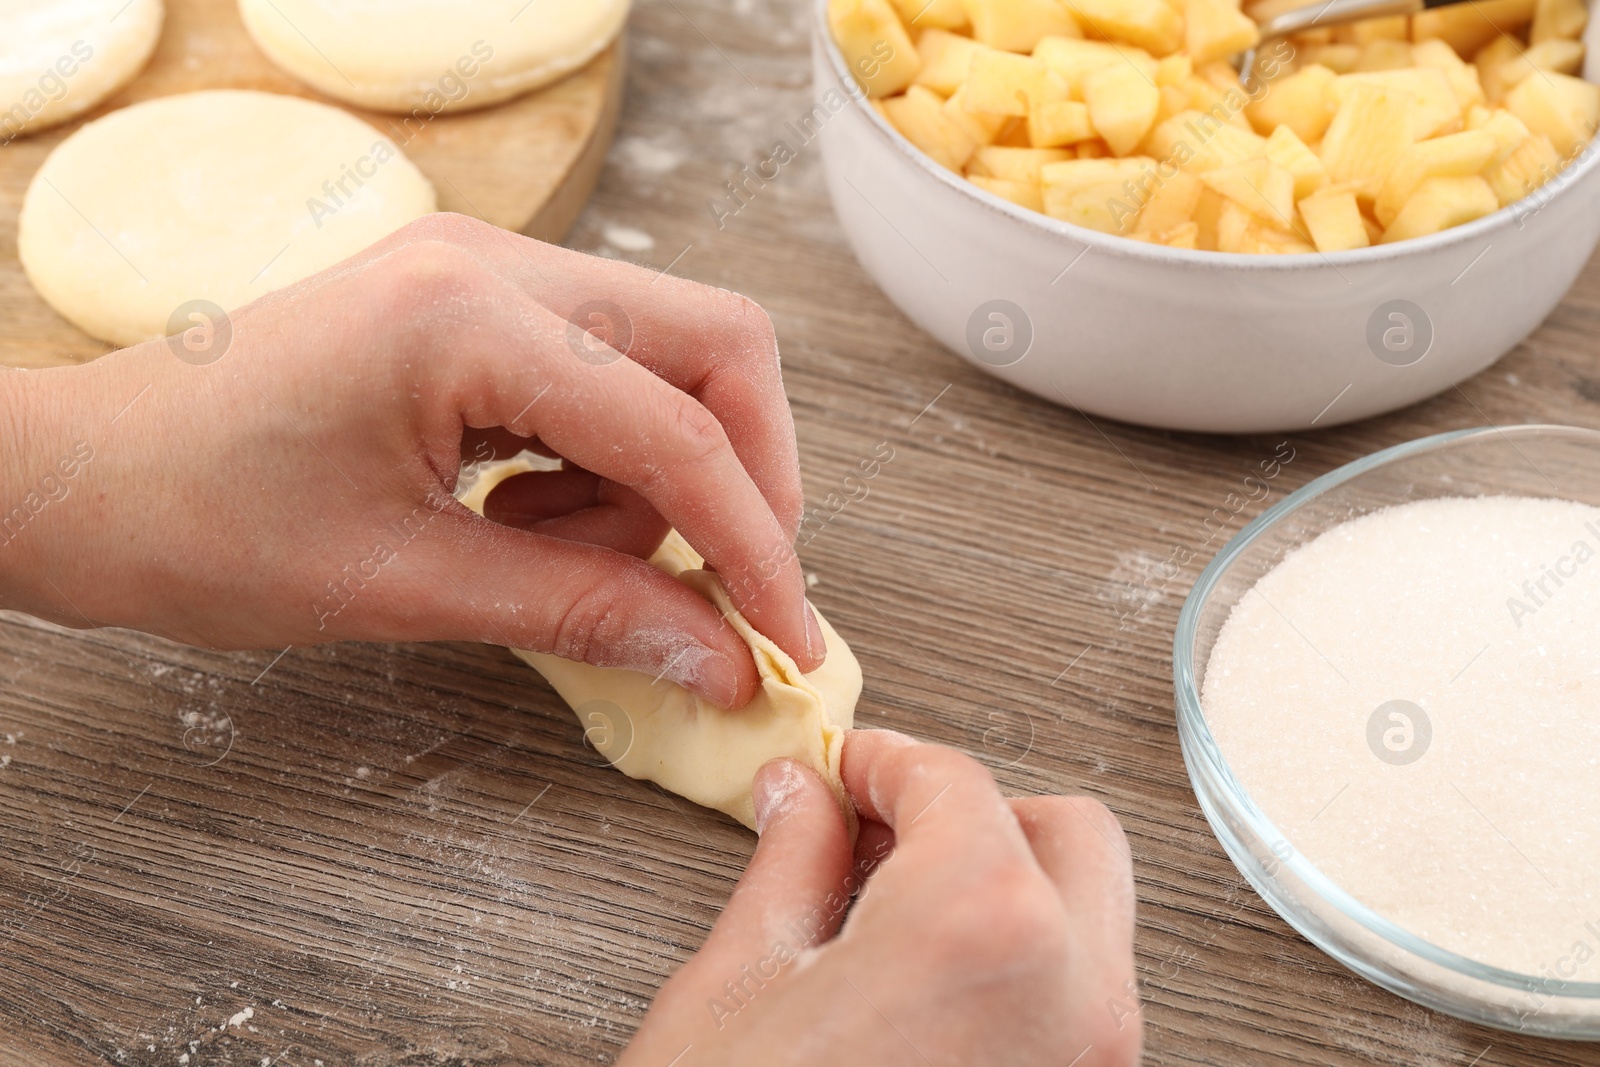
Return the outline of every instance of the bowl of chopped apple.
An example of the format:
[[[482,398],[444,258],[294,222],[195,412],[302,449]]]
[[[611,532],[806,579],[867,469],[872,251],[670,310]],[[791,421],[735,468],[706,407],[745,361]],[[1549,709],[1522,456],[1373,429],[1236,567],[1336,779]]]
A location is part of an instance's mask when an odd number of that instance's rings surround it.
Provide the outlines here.
[[[1487,367],[1532,332],[1561,299],[1600,241],[1600,183],[1592,140],[1600,120],[1600,88],[1586,56],[1587,10],[1582,0],[1485,0],[1261,40],[1257,23],[1306,0],[1155,0],[815,0],[815,105],[791,127],[819,142],[835,211],[861,264],[906,316],[952,350],[1017,387],[1091,414],[1176,430],[1241,433],[1318,428],[1394,410],[1444,390]],[[1233,63],[1253,48],[1257,63],[1242,80]]]

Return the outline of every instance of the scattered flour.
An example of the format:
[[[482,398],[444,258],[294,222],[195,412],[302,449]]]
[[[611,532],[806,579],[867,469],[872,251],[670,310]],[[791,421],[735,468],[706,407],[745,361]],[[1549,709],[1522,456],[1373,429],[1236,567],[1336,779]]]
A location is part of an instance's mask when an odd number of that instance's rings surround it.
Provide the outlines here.
[[[690,154],[680,135],[657,136],[648,138],[636,134],[618,139],[614,151],[614,157],[626,168],[652,177],[672,173],[689,160]]]
[[[656,241],[649,233],[636,228],[615,224],[609,224],[603,227],[602,236],[604,241],[621,251],[631,253],[643,253],[653,250],[656,246]]]

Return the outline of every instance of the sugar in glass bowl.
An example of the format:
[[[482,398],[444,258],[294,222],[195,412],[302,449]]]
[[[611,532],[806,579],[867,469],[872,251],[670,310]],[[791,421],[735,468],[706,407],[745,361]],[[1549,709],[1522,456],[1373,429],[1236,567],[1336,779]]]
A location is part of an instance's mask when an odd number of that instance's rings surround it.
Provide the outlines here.
[[[1563,584],[1600,579],[1597,526],[1558,516],[1554,552],[1509,553],[1511,577],[1486,584],[1483,618],[1496,620],[1493,651],[1475,635],[1436,664],[1434,719],[1377,698],[1421,694],[1381,690],[1308,731],[1315,694],[1365,682],[1356,668],[1384,661],[1383,634],[1356,634],[1347,588],[1362,587],[1361,562],[1338,548],[1357,542],[1347,522],[1393,519],[1396,507],[1425,502],[1428,513],[1461,519],[1422,528],[1420,570],[1463,538],[1492,545],[1472,523],[1530,502],[1536,510],[1600,506],[1600,431],[1560,426],[1523,426],[1449,432],[1382,451],[1320,477],[1271,508],[1229,542],[1199,577],[1181,612],[1173,649],[1179,738],[1194,790],[1215,833],[1242,874],[1290,925],[1349,969],[1408,999],[1468,1020],[1509,1030],[1564,1038],[1600,1039],[1600,930],[1594,886],[1571,887],[1569,866],[1600,863],[1590,846],[1600,828],[1573,806],[1548,801],[1551,775],[1563,775],[1566,786],[1594,780],[1597,753],[1593,744],[1561,744],[1558,713],[1586,737],[1600,728],[1600,662],[1581,654],[1551,700],[1548,654],[1569,654],[1520,629],[1530,613],[1583,610],[1592,612],[1600,595]],[[1367,628],[1387,611],[1416,616],[1400,643],[1430,652],[1470,629],[1456,611],[1432,614],[1387,584],[1367,610]],[[1345,569],[1308,585],[1303,567],[1252,612],[1236,612],[1267,575],[1290,573],[1285,560],[1332,529],[1335,551],[1314,558],[1347,560]],[[1226,731],[1206,675],[1226,662],[1230,691],[1259,697],[1252,733],[1241,735],[1237,717]],[[1236,634],[1229,617],[1271,620],[1275,611],[1285,619],[1276,645],[1264,641],[1254,661],[1217,653]],[[1413,843],[1455,839],[1454,863],[1434,877],[1418,877],[1427,857],[1397,850],[1401,822]],[[1520,715],[1474,706],[1456,680],[1467,671],[1489,671],[1476,681],[1526,703]],[[1508,906],[1480,907],[1495,884],[1522,881],[1538,890]],[[1473,555],[1462,569],[1415,581],[1418,588],[1450,588],[1453,573],[1488,573]],[[1575,915],[1553,924],[1545,894]],[[1287,681],[1281,666],[1295,657],[1310,667]],[[1584,907],[1566,908],[1575,893],[1596,911],[1584,923]],[[1483,942],[1500,948],[1467,954],[1454,948]],[[1391,677],[1414,673],[1388,656]],[[1524,672],[1506,646],[1531,658]],[[1306,769],[1337,767],[1321,782]],[[1366,639],[1370,664],[1353,662]],[[1433,925],[1431,940],[1413,931]],[[1527,961],[1506,967],[1508,954]]]

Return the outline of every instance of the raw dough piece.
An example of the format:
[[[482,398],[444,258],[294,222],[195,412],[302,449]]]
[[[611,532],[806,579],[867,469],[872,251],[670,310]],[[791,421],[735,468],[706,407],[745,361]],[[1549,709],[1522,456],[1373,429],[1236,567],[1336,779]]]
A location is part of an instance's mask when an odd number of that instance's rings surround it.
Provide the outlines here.
[[[92,336],[123,346],[165,335],[176,310],[197,300],[209,301],[228,311],[342,261],[410,221],[437,210],[433,186],[386,136],[340,109],[293,97],[227,89],[155,99],[113,113],[82,127],[55,149],[36,175],[26,195],[19,222],[19,256],[31,282],[52,307]]]
[[[365,108],[395,112],[464,111],[495,104],[550,83],[583,66],[612,42],[625,22],[631,0],[345,0],[240,0],[240,13],[252,37],[269,58],[288,73],[329,96]]]
[[[649,561],[714,603],[750,646],[762,680],[762,692],[745,708],[727,712],[675,684],[641,672],[597,667],[544,654],[513,649],[518,656],[539,670],[576,712],[593,746],[628,776],[651,781],[698,804],[723,811],[752,829],[756,826],[750,786],[756,773],[770,758],[791,757],[819,772],[843,800],[840,766],[843,737],[852,724],[863,681],[859,663],[838,633],[818,614],[828,653],[822,667],[803,675],[789,656],[756,630],[734,609],[721,581],[675,530]],[[506,477],[535,467],[515,459],[488,469],[462,496],[463,503],[480,513],[488,491]]]
[[[91,108],[130,82],[146,64],[158,41],[163,20],[163,0],[5,0],[0,5],[0,143],[65,122]]]

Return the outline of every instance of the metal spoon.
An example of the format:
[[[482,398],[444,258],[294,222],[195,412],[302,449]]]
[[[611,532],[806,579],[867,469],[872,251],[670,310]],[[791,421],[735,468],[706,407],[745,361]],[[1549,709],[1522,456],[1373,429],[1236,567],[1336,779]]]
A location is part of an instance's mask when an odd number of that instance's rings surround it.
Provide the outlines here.
[[[1415,14],[1426,10],[1454,5],[1472,0],[1327,0],[1319,4],[1314,2],[1279,14],[1260,24],[1260,41],[1257,46],[1241,54],[1237,68],[1248,77],[1254,69],[1258,52],[1263,44],[1313,29],[1327,28],[1378,17]]]

